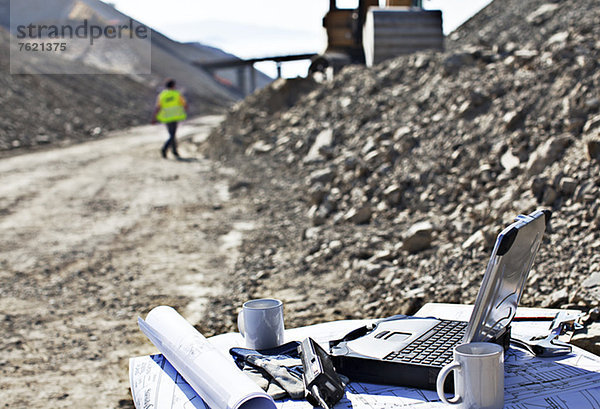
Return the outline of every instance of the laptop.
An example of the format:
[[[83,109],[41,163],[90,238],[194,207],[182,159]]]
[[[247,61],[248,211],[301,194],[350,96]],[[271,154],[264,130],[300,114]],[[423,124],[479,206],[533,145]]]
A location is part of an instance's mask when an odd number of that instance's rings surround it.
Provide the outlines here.
[[[551,215],[549,210],[539,210],[527,215],[521,215],[498,235],[470,318],[468,322],[398,315],[381,320],[370,326],[362,327],[347,334],[343,339],[330,342],[330,353],[337,371],[354,381],[413,387],[435,390],[437,375],[442,367],[453,360],[453,348],[458,344],[472,342],[494,342],[500,344],[507,350],[510,342],[510,326],[520,300],[526,280]],[[452,388],[452,382],[448,378],[447,387]]]

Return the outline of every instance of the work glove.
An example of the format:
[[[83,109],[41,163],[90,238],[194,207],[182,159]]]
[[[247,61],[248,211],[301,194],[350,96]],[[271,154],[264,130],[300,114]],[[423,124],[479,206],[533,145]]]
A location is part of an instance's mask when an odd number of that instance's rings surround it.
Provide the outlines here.
[[[260,351],[242,348],[232,348],[230,352],[239,368],[250,377],[266,392],[275,399],[283,399],[287,397],[296,400],[305,399],[304,384],[302,377],[303,370],[302,363],[297,350],[300,343],[294,341],[273,349]]]

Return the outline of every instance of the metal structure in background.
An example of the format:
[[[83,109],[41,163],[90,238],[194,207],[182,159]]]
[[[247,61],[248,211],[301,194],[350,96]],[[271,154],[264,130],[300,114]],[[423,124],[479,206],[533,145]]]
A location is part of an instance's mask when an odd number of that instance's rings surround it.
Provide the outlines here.
[[[214,61],[206,63],[200,62],[196,62],[193,64],[213,74],[220,69],[227,69],[232,68],[237,69],[238,88],[242,95],[245,96],[253,92],[256,88],[256,71],[254,68],[254,63],[269,61],[275,62],[277,66],[277,78],[281,78],[281,67],[284,62],[304,60],[310,60],[318,55],[314,53],[306,54],[284,55],[277,56],[264,57],[249,59],[229,59],[218,61]],[[249,70],[249,89],[246,83],[245,71]]]

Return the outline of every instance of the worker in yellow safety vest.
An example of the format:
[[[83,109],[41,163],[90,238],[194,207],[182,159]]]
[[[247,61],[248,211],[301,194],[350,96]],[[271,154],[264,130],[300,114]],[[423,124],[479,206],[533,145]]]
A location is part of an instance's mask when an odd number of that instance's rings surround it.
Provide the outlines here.
[[[185,120],[187,116],[188,105],[185,99],[179,91],[175,89],[177,83],[172,79],[168,79],[165,84],[166,89],[161,92],[158,96],[152,119],[152,123],[159,121],[166,124],[169,134],[169,138],[163,146],[161,152],[163,158],[167,158],[167,151],[170,146],[175,157],[180,158],[179,154],[177,150],[176,134],[178,122]]]

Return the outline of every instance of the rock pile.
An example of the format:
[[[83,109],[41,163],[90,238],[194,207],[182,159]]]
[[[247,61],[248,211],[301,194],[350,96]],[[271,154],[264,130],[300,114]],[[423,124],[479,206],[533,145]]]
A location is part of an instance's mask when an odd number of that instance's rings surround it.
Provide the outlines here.
[[[600,96],[597,89],[600,84],[600,6],[594,1],[584,0],[575,8],[567,3],[511,0],[493,3],[453,35],[446,54],[422,53],[390,60],[372,69],[354,66],[345,68],[332,82],[317,86],[294,106],[271,114],[258,101],[240,103],[208,140],[207,153],[225,160],[235,159],[232,149],[255,160],[267,176],[257,176],[253,186],[267,196],[257,205],[257,216],[272,220],[268,233],[246,245],[246,252],[238,267],[237,290],[245,295],[266,295],[275,288],[267,277],[283,276],[301,323],[327,318],[410,313],[425,302],[473,302],[496,234],[516,216],[544,206],[555,213],[526,286],[522,304],[549,307],[589,307],[599,304],[600,284],[595,278],[600,271]],[[315,290],[315,283],[327,283],[327,289]]]

